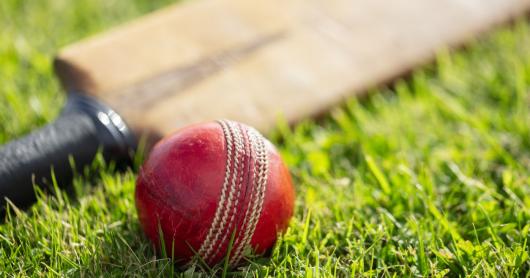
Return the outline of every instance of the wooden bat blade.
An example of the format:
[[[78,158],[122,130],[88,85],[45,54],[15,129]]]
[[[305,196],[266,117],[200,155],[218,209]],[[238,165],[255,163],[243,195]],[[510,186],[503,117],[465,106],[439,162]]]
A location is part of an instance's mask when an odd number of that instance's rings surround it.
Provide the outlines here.
[[[66,91],[80,91],[95,96],[118,111],[136,133],[151,132],[164,135],[186,124],[221,118],[227,118],[247,123],[265,131],[273,127],[279,114],[291,122],[324,111],[347,96],[360,92],[383,81],[387,81],[421,64],[431,60],[440,48],[461,44],[478,33],[530,9],[530,0],[394,0],[320,0],[298,1],[260,0],[253,1],[235,0],[198,0],[170,7],[105,33],[70,46],[61,51],[56,60],[56,71]]]

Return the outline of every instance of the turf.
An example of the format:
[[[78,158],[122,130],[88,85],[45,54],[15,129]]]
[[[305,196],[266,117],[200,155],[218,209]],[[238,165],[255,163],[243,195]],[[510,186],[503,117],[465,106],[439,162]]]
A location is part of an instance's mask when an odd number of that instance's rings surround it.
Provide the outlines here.
[[[135,169],[117,174],[99,158],[84,176],[76,177],[73,196],[61,191],[54,195],[43,195],[28,212],[13,211],[0,229],[0,276],[180,276],[236,274],[244,276],[303,277],[334,276],[437,276],[529,276],[530,188],[530,23],[524,19],[511,26],[504,27],[477,40],[468,47],[455,52],[442,52],[435,63],[414,72],[411,76],[388,87],[374,89],[370,96],[361,100],[351,99],[318,121],[308,120],[290,129],[280,121],[277,131],[267,135],[277,144],[289,166],[295,180],[297,193],[296,212],[289,229],[267,258],[251,257],[247,266],[227,272],[223,267],[207,270],[196,267],[181,273],[168,259],[156,255],[139,228],[133,200]],[[169,1],[84,0],[30,1],[2,0],[0,7],[0,143],[4,143],[54,119],[65,101],[52,71],[51,58],[59,47],[164,5]]]

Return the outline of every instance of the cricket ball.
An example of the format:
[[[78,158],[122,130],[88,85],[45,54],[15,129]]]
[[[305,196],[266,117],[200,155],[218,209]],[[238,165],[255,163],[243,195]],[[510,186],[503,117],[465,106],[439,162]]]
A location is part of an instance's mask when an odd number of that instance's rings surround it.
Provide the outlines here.
[[[289,172],[274,146],[254,129],[243,124],[231,121],[221,120],[187,127],[163,139],[155,145],[140,171],[136,185],[135,200],[141,227],[158,250],[165,248],[165,253],[183,267],[199,259],[212,267],[226,258],[231,266],[236,266],[248,253],[262,254],[272,247],[278,235],[286,230],[289,220],[293,214],[295,194]]]

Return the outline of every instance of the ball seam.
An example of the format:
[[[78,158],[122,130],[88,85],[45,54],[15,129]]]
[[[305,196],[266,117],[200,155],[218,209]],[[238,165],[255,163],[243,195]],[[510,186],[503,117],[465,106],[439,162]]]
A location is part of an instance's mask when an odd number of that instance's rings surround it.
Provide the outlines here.
[[[238,151],[235,160],[237,163],[237,170],[233,172],[238,174],[233,177],[232,188],[236,195],[228,205],[225,215],[230,218],[226,220],[224,229],[218,231],[220,237],[214,247],[217,247],[209,255],[208,261],[214,260],[222,249],[230,243],[231,235],[235,228],[235,217],[240,204],[239,202],[243,178],[243,174],[245,167],[244,163],[245,161],[245,147],[241,129],[239,123],[228,121],[229,124],[235,132],[235,141]],[[233,242],[234,246],[235,242]]]
[[[225,120],[221,120],[217,122],[220,124],[225,140],[227,154],[226,159],[225,175],[221,191],[221,195],[217,205],[215,214],[205,239],[202,243],[199,249],[198,254],[204,261],[206,258],[205,252],[210,249],[213,243],[212,241],[216,234],[216,232],[220,223],[219,222],[224,211],[225,205],[226,192],[230,183],[231,169],[231,162],[234,142],[230,132],[227,124]]]

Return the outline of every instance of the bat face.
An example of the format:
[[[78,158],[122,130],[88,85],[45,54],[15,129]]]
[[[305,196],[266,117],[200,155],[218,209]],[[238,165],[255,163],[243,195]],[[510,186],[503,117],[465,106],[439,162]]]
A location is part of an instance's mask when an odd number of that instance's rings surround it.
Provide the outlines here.
[[[454,0],[449,1],[427,0],[401,0],[389,2],[384,0],[289,1],[269,0],[250,1],[236,0],[207,1],[199,0],[173,6],[106,33],[68,47],[59,54],[55,63],[58,76],[67,91],[80,91],[94,96],[116,110],[138,135],[146,133],[159,137],[189,123],[224,118],[240,121],[266,131],[273,127],[279,115],[291,122],[322,112],[346,97],[407,72],[417,65],[431,60],[439,48],[458,45],[471,36],[530,8],[530,0],[492,0],[485,5],[480,1]]]

